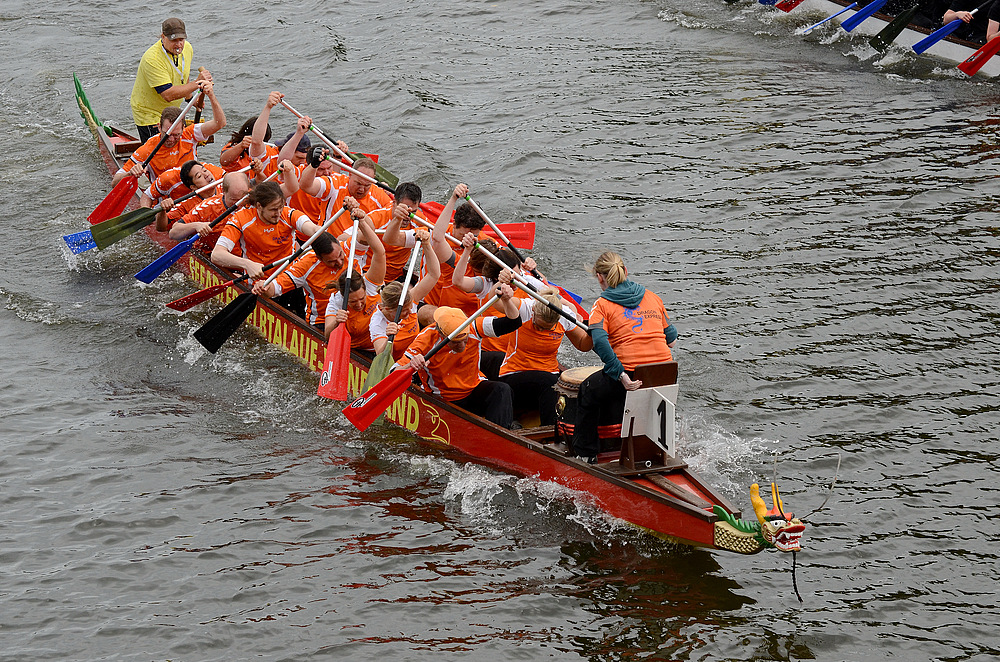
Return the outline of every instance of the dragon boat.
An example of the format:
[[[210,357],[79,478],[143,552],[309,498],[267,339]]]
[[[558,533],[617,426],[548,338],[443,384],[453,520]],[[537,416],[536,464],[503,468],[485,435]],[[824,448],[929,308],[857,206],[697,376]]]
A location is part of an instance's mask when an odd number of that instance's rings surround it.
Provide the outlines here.
[[[849,10],[855,0],[805,0],[791,11],[798,12],[809,11],[830,16],[842,12],[830,22],[837,24],[845,22],[866,7],[870,2],[861,0]],[[923,54],[939,58],[953,66],[963,62],[979,49],[982,44],[949,35],[929,47]],[[909,50],[935,30],[910,22],[894,39],[892,45]],[[884,29],[896,16],[886,13],[876,12],[853,29],[852,33],[874,36]],[[978,73],[987,77],[994,77],[1000,74],[1000,55],[989,59],[981,68]],[[760,0],[761,4],[775,5],[774,0]]]
[[[565,486],[604,512],[656,536],[694,546],[750,554],[769,549],[798,552],[805,525],[784,510],[776,489],[772,484],[774,507],[768,509],[754,484],[750,495],[756,517],[742,520],[740,511],[674,455],[674,405],[677,397],[676,362],[651,367],[647,377],[658,385],[638,392],[645,402],[628,406],[628,435],[612,448],[600,454],[596,465],[570,456],[564,432],[555,426],[534,426],[515,431],[504,429],[413,386],[389,407],[384,418],[431,443],[448,445],[499,469]],[[262,297],[248,321],[263,338],[287,351],[314,372],[323,371],[325,344],[323,335],[306,321]],[[140,144],[138,139],[99,120],[76,79],[76,98],[80,112],[96,139],[98,149],[110,173],[116,172],[122,163]],[[193,249],[174,265],[199,286],[208,288],[231,280],[231,274],[214,265],[207,255]],[[354,395],[360,394],[370,362],[365,356],[352,351],[349,373],[349,391]],[[175,242],[148,226],[147,238],[166,251]],[[248,288],[233,286],[217,297],[226,304]],[[135,209],[139,200],[128,203]]]

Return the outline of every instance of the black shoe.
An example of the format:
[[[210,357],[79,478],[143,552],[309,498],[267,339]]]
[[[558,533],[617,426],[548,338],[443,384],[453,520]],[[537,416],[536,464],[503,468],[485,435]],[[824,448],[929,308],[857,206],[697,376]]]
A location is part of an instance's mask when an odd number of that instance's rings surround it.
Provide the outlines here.
[[[584,461],[588,464],[593,465],[597,464],[597,459],[596,455],[594,456],[590,456],[576,455],[575,458],[579,460]]]

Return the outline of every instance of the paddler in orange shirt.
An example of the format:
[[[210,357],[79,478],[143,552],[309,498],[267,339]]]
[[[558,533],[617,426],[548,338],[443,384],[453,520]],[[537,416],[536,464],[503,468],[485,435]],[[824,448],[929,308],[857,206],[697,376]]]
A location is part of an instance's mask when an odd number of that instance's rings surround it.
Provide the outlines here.
[[[389,208],[377,210],[369,214],[377,230],[385,228],[381,239],[386,251],[386,282],[398,280],[404,276],[411,249],[416,246],[417,241],[410,219],[411,212],[424,220],[419,208],[423,193],[417,184],[410,182],[399,183],[396,189],[394,204]]]
[[[502,284],[497,286],[506,311],[506,317],[481,318],[448,343],[446,347],[426,361],[423,356],[439,341],[446,338],[466,321],[467,315],[459,309],[447,306],[435,308],[432,326],[423,329],[414,340],[397,366],[409,365],[417,370],[426,391],[439,395],[443,399],[509,430],[513,422],[512,395],[510,386],[502,382],[487,380],[479,369],[479,348],[482,337],[503,335],[516,329],[520,324],[517,305],[510,287]]]
[[[338,277],[337,293],[331,296],[327,305],[325,320],[325,335],[327,339],[340,324],[346,324],[351,340],[351,349],[374,353],[369,328],[371,317],[375,313],[379,301],[378,292],[384,282],[385,268],[385,252],[366,214],[359,208],[354,208],[352,215],[362,214],[358,228],[370,246],[372,253],[371,263],[363,274],[360,268],[352,270],[351,278],[348,283],[346,268]]]
[[[468,188],[463,182],[455,187],[452,195],[436,221],[432,233],[432,244],[441,264],[441,275],[436,286],[425,298],[425,305],[420,308],[421,326],[428,324],[436,307],[445,306],[458,308],[471,315],[480,306],[478,296],[463,291],[453,284],[453,274],[458,257],[445,235],[450,235],[459,239],[469,232],[479,239],[486,222],[468,202],[456,207],[458,201],[468,195]],[[472,270],[467,268],[467,275],[473,276]]]
[[[324,219],[329,218],[342,204],[345,197],[353,197],[367,214],[393,205],[393,200],[389,194],[366,179],[354,173],[346,175],[332,171],[328,176],[317,176],[317,170],[324,159],[328,156],[329,150],[324,146],[318,145],[313,147],[305,167],[302,171],[299,184],[301,190],[325,203]],[[374,161],[367,157],[360,157],[354,163],[352,168],[372,178],[375,177],[376,170]],[[342,218],[329,230],[336,236],[341,236],[352,223]]]
[[[573,453],[593,464],[600,449],[598,425],[619,423],[623,417],[626,391],[641,389],[643,382],[633,380],[629,372],[639,365],[671,360],[671,349],[678,336],[659,297],[644,287],[628,279],[628,272],[620,255],[610,250],[598,256],[593,271],[602,290],[590,313],[590,327],[594,350],[604,362],[604,368],[587,378],[580,384],[577,417],[573,438]]]
[[[163,210],[156,217],[156,231],[167,232],[172,224],[203,201],[219,193],[217,188],[202,192],[175,206],[173,201],[191,192],[202,188],[223,177],[226,173],[223,169],[213,164],[190,160],[179,167],[170,169],[157,177],[148,190],[141,194],[140,205],[144,207],[162,206]]]
[[[185,162],[197,158],[197,145],[227,125],[224,112],[214,93],[212,81],[201,80],[196,83],[210,100],[214,119],[202,123],[175,127],[149,164],[149,173],[143,172],[141,165],[159,142],[162,135],[170,129],[172,124],[180,115],[181,109],[170,105],[162,111],[160,122],[160,134],[154,135],[135,151],[122,167],[113,175],[112,187],[129,174],[139,177],[148,173],[150,182],[167,170],[181,165]]]
[[[398,361],[419,331],[417,311],[417,304],[435,285],[440,275],[440,267],[436,255],[430,245],[430,232],[425,229],[414,230],[416,240],[423,246],[425,272],[418,282],[407,290],[399,323],[395,322],[404,283],[395,280],[388,282],[381,288],[379,306],[372,316],[369,327],[370,336],[375,353],[381,353],[388,341],[388,336],[393,335],[393,359]]]
[[[225,173],[221,184],[222,192],[203,200],[179,219],[170,227],[168,235],[170,239],[180,242],[197,233],[203,238],[195,243],[196,248],[206,253],[211,252],[224,228],[224,222],[213,228],[209,227],[211,223],[230,206],[242,199],[249,191],[249,180],[245,173]]]

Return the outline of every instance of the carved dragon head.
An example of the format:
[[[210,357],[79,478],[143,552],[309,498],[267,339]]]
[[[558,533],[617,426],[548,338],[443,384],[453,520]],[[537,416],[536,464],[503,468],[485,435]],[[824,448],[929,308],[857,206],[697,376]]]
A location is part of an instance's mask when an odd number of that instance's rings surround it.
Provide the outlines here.
[[[784,552],[796,552],[801,550],[801,538],[806,526],[798,519],[793,517],[792,513],[785,513],[776,485],[772,482],[771,486],[773,507],[769,510],[760,494],[759,485],[755,483],[751,487],[751,501],[761,529],[760,534],[767,545]]]

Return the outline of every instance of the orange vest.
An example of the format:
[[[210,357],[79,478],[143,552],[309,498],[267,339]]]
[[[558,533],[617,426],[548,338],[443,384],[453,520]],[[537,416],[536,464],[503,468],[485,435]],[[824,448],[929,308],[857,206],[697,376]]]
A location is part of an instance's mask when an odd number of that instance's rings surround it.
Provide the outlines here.
[[[326,202],[326,208],[323,219],[329,219],[342,207],[344,199],[348,196],[347,188],[348,176],[341,174],[317,177],[316,181],[320,182],[320,190],[316,197],[321,200]],[[357,200],[362,210],[369,214],[375,211],[392,205],[392,198],[382,189],[373,185],[366,196]],[[332,235],[339,236],[352,226],[353,222],[349,214],[344,213],[329,230]]]

